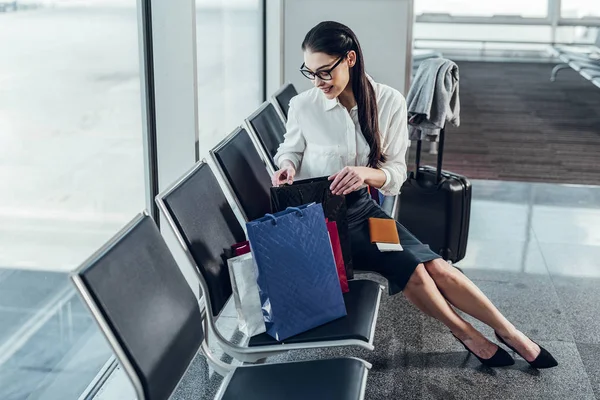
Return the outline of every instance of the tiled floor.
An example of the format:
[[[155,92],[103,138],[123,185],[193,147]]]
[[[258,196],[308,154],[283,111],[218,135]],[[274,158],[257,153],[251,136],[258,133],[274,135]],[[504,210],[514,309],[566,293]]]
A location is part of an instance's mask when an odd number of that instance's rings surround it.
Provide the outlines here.
[[[575,183],[600,185],[600,170],[594,167],[597,163],[600,141],[600,90],[587,80],[570,68],[560,72],[555,82],[548,82],[554,64],[549,63],[471,62],[456,60],[460,71],[460,127],[448,126],[443,165],[449,170],[476,179],[496,179],[510,181],[558,183]],[[423,162],[428,164],[435,163],[435,155],[423,154]],[[411,151],[410,156],[414,161],[415,152]],[[446,57],[453,57],[444,52]]]
[[[401,295],[393,297],[384,296],[379,316],[373,352],[351,348],[328,350],[299,351],[269,358],[267,362],[280,362],[340,356],[358,356],[373,363],[367,386],[367,399],[600,399],[600,321],[599,316],[600,303],[600,249],[600,187],[591,187],[481,181],[474,181],[473,189],[472,219],[467,257],[459,264],[465,272],[516,326],[551,352],[561,365],[551,370],[532,370],[524,360],[515,355],[516,365],[506,368],[492,369],[484,367],[461,346],[441,323],[422,314]],[[174,398],[185,399],[184,393],[198,393],[198,380],[186,377]],[[466,317],[489,338],[493,339],[493,330],[472,318]],[[194,366],[206,365],[204,360],[198,359]],[[362,278],[380,279],[375,275]],[[189,374],[196,375],[198,371],[193,369]]]

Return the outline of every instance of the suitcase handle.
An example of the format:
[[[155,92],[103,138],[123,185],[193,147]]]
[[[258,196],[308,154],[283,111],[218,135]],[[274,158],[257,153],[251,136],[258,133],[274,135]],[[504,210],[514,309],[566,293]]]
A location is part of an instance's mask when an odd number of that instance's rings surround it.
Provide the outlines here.
[[[444,143],[445,135],[445,127],[440,130],[438,150],[437,159],[436,182],[438,184],[441,180],[442,169],[443,159]],[[422,140],[417,140],[416,157],[416,167],[415,178],[418,179],[420,174],[419,167],[420,169],[421,158],[422,144]]]

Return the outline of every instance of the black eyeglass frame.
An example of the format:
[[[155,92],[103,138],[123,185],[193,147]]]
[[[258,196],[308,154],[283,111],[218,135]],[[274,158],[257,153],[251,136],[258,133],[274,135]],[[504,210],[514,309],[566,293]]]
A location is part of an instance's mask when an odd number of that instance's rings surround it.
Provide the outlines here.
[[[326,70],[322,70],[315,72],[313,72],[307,69],[304,69],[305,63],[301,64],[300,71],[307,79],[314,80],[318,76],[321,80],[325,81],[329,81],[333,79],[331,73],[347,56],[349,54],[347,53],[339,59],[330,69]]]

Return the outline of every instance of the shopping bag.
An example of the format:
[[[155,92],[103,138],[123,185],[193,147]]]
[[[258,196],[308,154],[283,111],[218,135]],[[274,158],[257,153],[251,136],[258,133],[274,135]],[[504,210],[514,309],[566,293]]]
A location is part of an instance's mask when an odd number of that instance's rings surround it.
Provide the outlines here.
[[[336,266],[337,271],[342,293],[346,293],[349,292],[349,288],[340,243],[337,225],[335,221],[329,221],[328,222],[326,218],[326,222]]]
[[[232,245],[232,250],[234,251],[235,255],[236,256],[240,256],[244,254],[246,254],[250,252],[250,246],[249,241],[246,241],[238,243]]]
[[[331,181],[326,177],[316,178],[296,181],[291,185],[285,185],[270,188],[271,202],[271,208],[273,212],[278,212],[284,210],[288,207],[296,207],[314,202],[322,204],[323,210],[326,218],[337,223],[339,238],[344,260],[347,278],[352,279],[354,275],[352,258],[351,243],[348,228],[346,200],[344,196],[333,195],[330,190]]]
[[[330,241],[321,204],[313,203],[266,216],[246,224],[248,236],[258,272],[257,280],[263,315],[267,333],[277,340],[281,341],[346,315],[346,311]]]
[[[233,296],[237,314],[239,330],[249,337],[265,332],[266,329],[262,313],[258,286],[256,282],[256,268],[251,252],[246,254],[232,258],[228,260],[228,265],[233,292]]]

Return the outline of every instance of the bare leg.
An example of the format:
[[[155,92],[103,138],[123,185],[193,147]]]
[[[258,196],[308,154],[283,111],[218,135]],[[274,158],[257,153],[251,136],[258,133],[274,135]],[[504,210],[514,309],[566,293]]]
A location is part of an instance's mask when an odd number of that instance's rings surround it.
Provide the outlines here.
[[[515,328],[500,312],[475,284],[464,275],[441,259],[425,263],[425,268],[445,298],[455,307],[490,326],[508,343],[525,356],[527,361],[533,361],[540,352],[540,348],[522,333]]]
[[[489,341],[470,324],[457,314],[440,292],[432,278],[428,273],[423,264],[419,264],[403,291],[404,295],[422,311],[431,316],[439,320],[443,323],[476,354],[480,357],[486,359],[490,358],[497,352],[497,346]]]

